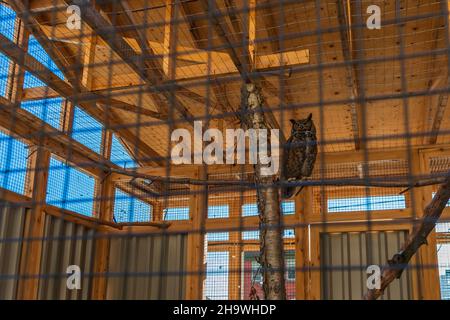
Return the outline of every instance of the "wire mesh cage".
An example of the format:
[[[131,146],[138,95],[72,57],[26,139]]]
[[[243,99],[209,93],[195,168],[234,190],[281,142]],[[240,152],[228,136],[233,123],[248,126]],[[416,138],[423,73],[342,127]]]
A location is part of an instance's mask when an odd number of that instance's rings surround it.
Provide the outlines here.
[[[385,299],[450,299],[450,210],[441,203],[448,195],[450,160],[449,57],[449,2],[437,0],[325,0],[94,0],[7,0],[0,3],[0,299],[270,299],[275,290],[282,299],[362,299],[368,291]],[[387,272],[398,272],[400,279],[379,291],[368,284],[377,267],[384,286]],[[286,175],[291,167],[303,168],[306,159],[314,159],[307,174]],[[432,226],[419,246],[410,245],[420,228]],[[266,159],[276,169],[268,178],[260,176]],[[269,131],[270,142],[264,148],[258,135],[263,128]],[[282,197],[286,184],[297,189],[289,198]],[[268,286],[270,274],[279,274],[275,285]],[[292,142],[299,137],[302,148]]]

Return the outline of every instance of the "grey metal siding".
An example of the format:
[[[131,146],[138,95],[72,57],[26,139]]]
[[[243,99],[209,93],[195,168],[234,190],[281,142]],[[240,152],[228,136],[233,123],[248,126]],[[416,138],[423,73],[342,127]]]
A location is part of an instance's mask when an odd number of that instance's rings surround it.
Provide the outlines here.
[[[92,279],[91,275],[93,268],[95,231],[84,226],[47,215],[46,217],[42,255],[38,297],[40,299],[89,299]],[[69,265],[76,265],[80,267],[82,275],[80,290],[71,290],[67,289],[67,280],[68,276],[66,270]]]
[[[9,204],[4,202],[0,202],[0,300],[11,299],[16,298],[19,269],[20,257],[22,247],[25,223],[25,218],[27,213],[27,209]]]
[[[345,300],[357,300],[362,298],[367,289],[366,282],[368,277],[366,270],[369,265],[377,265],[381,267],[397,252],[407,235],[407,231],[384,231],[378,232],[322,233],[320,238],[321,256],[321,293],[322,299]],[[411,287],[411,276],[409,271],[405,270],[402,275],[401,279],[393,282],[386,291],[382,298],[385,299],[403,300],[412,298]]]
[[[150,235],[129,235],[116,236],[111,239],[109,266],[109,274],[107,288],[107,299],[183,299],[185,290],[186,248],[186,234]]]

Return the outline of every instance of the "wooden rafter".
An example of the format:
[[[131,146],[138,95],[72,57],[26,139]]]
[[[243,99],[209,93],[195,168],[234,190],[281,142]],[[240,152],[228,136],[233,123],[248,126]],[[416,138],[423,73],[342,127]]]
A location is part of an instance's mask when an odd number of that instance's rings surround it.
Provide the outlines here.
[[[80,66],[74,66],[72,61],[68,59],[71,55],[65,54],[55,46],[53,42],[49,40],[34,17],[32,16],[28,6],[30,1],[9,0],[9,3],[16,12],[18,16],[23,22],[25,26],[41,45],[53,60],[57,66],[64,74],[70,83],[78,83],[80,78]]]
[[[77,90],[69,84],[58,77],[56,75],[17,45],[2,35],[0,33],[0,51],[9,57],[13,61],[38,78],[59,94],[69,100],[75,105],[79,105],[91,115],[98,120],[105,124],[105,118],[106,116],[112,130],[116,131],[126,140],[135,143],[137,139],[135,135],[119,121],[117,115],[111,110],[104,112],[104,108],[99,108],[95,102],[77,99],[78,95],[73,95]],[[139,148],[140,154],[139,158],[145,159],[149,159],[149,162],[161,163],[161,157],[158,153],[145,143],[139,139],[140,143]],[[107,97],[97,97],[105,101],[109,101]]]
[[[437,102],[437,106],[436,111],[434,115],[429,140],[429,144],[436,144],[438,137],[440,129],[445,112],[448,103],[449,97],[448,90],[438,96]],[[450,20],[449,22],[450,16],[445,21],[445,29],[444,36],[449,38],[450,34],[450,26],[449,28]],[[441,1],[441,8],[446,10],[448,13],[450,10],[450,3],[447,1]],[[443,85],[443,86],[447,87],[450,83],[450,70],[447,70],[447,76]],[[448,40],[445,42],[449,44]],[[443,7],[446,6],[446,8]],[[446,58],[449,59],[449,57]]]
[[[102,176],[105,168],[110,167],[117,167],[93,151],[71,138],[65,135],[35,116],[13,104],[4,98],[0,96],[0,125],[10,133],[18,137],[35,145],[43,146],[52,153],[62,158],[67,159],[82,169],[87,171],[96,176]]]
[[[87,100],[111,107],[129,112],[138,114],[156,119],[167,120],[167,117],[162,115],[158,112],[139,107],[135,105],[111,98],[106,96],[108,92],[102,93],[93,92],[98,96],[87,99]],[[43,98],[51,98],[62,97],[59,93],[52,89],[48,87],[43,86],[41,87],[25,88],[23,91],[21,102],[28,101],[39,100]],[[72,97],[81,101],[83,100],[83,95],[76,95]]]
[[[349,7],[346,0],[337,0],[337,13],[340,29],[339,28],[343,56],[346,63],[345,70],[346,78],[345,76],[346,85],[349,91],[349,98],[352,100],[359,97],[358,78],[358,72],[350,62],[353,60],[351,46],[353,41],[350,34],[351,26]],[[362,112],[361,109],[362,107],[360,103],[356,102],[350,102],[350,109],[355,148],[357,150],[364,148],[363,135],[361,121]]]
[[[233,111],[233,109],[229,102],[227,95],[226,89],[222,87],[217,83],[216,83],[214,79],[211,79],[211,86],[212,92],[222,113],[225,113]],[[188,5],[186,2],[181,2],[181,10],[183,14],[185,19],[190,23],[191,27],[189,29],[191,37],[197,49],[202,49],[201,44],[202,42],[199,34],[196,28],[191,25],[196,23],[192,18],[193,15],[190,13]],[[233,121],[239,121],[239,116],[235,115],[232,117]],[[208,104],[206,100],[204,105]]]
[[[204,12],[208,12],[211,23],[217,35],[223,42],[225,51],[227,52],[237,69],[241,76],[246,83],[250,81],[249,75],[250,69],[250,55],[247,48],[244,47],[237,43],[233,37],[233,33],[228,27],[226,23],[222,21],[223,19],[222,14],[215,6],[215,1],[199,0],[199,4],[200,3]],[[212,7],[209,7],[211,3]]]
[[[137,54],[131,46],[120,35],[119,31],[104,18],[88,0],[64,0],[71,5],[77,5],[82,9],[83,13],[82,18],[110,47],[125,62],[141,77],[150,85],[157,85],[162,83],[163,79],[163,72],[153,59],[147,59],[147,57]],[[160,91],[162,97],[158,94],[151,94],[156,105],[160,108],[160,112],[164,114],[168,114],[168,105],[171,100],[170,93],[166,91]],[[187,109],[176,97],[173,104],[173,106],[176,112],[184,119],[189,121],[193,117]],[[102,1],[97,5],[102,6]]]
[[[276,28],[277,24],[275,13],[272,8],[273,4],[270,4],[270,0],[266,0],[261,8],[265,23],[267,32],[270,39],[269,40],[273,53],[283,52],[283,47],[282,40]],[[289,84],[288,77],[283,73],[279,75],[281,87],[283,88],[284,100],[288,106],[293,103],[292,95]],[[267,84],[262,88],[267,90]],[[266,78],[264,83],[269,82]]]

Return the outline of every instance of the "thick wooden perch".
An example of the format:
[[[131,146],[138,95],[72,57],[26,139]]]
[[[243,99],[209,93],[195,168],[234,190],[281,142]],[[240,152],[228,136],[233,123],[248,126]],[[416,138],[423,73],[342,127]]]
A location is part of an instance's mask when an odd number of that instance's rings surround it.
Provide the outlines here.
[[[412,257],[423,244],[427,244],[427,237],[431,231],[435,228],[436,224],[440,217],[450,198],[450,172],[449,172],[444,182],[440,187],[429,205],[425,208],[423,217],[420,223],[413,228],[413,230],[406,241],[401,248],[399,252],[395,254],[382,271],[380,288],[369,290],[364,297],[367,300],[375,300],[380,297],[391,282],[400,277],[403,271]]]

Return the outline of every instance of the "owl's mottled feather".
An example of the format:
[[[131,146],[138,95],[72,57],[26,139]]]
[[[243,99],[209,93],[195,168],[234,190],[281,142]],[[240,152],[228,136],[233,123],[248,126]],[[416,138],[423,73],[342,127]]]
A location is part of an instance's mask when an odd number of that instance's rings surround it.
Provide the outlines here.
[[[285,181],[291,181],[300,180],[311,175],[315,164],[317,153],[317,143],[316,130],[311,113],[306,119],[296,120],[291,119],[292,127],[291,135],[287,141],[284,148],[282,172],[282,179]],[[290,198],[294,195],[297,188],[295,187],[286,187],[282,189],[282,198]]]

